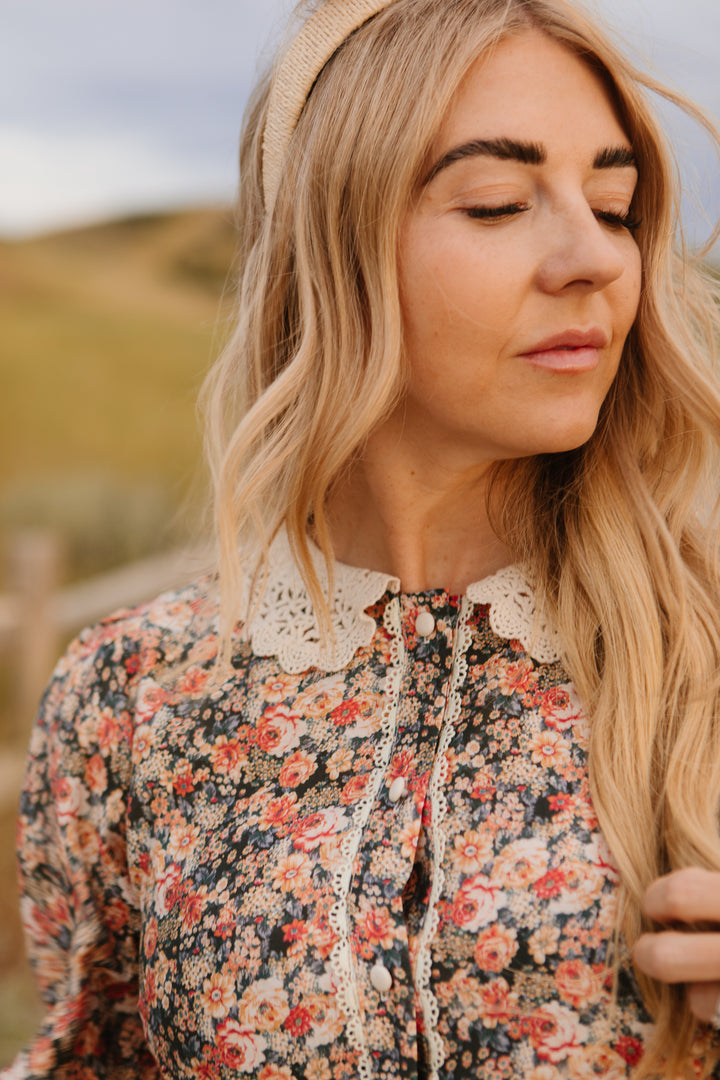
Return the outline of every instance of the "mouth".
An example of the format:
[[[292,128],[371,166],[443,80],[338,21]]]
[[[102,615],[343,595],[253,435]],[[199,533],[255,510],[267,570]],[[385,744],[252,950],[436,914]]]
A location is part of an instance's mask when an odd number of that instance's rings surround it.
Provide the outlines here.
[[[609,344],[609,337],[602,329],[594,327],[586,330],[568,330],[544,339],[522,352],[520,356],[532,366],[540,369],[565,373],[580,373],[593,370],[599,365],[602,351]]]

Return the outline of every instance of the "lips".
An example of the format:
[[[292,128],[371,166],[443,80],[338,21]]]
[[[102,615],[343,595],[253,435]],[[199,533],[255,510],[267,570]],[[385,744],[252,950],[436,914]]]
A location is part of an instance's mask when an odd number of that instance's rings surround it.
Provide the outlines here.
[[[545,353],[557,350],[562,351],[589,349],[604,349],[608,343],[608,335],[602,329],[594,327],[586,330],[570,329],[544,339],[523,351],[523,355],[532,355],[538,353]]]
[[[596,326],[585,330],[570,329],[548,337],[536,343],[519,356],[536,369],[552,373],[568,375],[577,375],[592,371],[600,365],[601,351],[609,344],[609,338],[606,332]]]

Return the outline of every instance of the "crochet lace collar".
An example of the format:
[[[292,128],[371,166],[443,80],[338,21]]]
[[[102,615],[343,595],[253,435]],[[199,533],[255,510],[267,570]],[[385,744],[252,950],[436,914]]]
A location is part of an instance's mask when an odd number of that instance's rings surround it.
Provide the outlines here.
[[[271,545],[267,581],[261,598],[245,630],[255,656],[276,656],[285,671],[294,674],[313,668],[328,672],[340,671],[349,665],[357,650],[369,644],[376,630],[376,622],[366,611],[388,592],[399,594],[401,582],[392,575],[336,563],[334,573],[331,618],[334,641],[328,645],[323,642],[318,621],[301,575],[293,557],[287,536],[282,532]],[[529,654],[539,662],[550,662],[560,657],[558,638],[536,609],[533,589],[520,566],[512,565],[468,586],[466,599],[473,604],[489,606],[489,623],[495,634],[508,640],[518,640]],[[313,562],[322,588],[327,593],[328,577],[324,558],[318,549],[312,549]]]

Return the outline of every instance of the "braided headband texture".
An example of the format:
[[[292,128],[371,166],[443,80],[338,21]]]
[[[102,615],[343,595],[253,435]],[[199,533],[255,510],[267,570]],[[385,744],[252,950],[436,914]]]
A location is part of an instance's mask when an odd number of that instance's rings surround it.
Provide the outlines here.
[[[275,75],[269,99],[267,117],[263,140],[263,183],[265,208],[268,212],[273,204],[279,187],[288,146],[313,85],[328,60],[350,34],[390,4],[394,0],[328,0],[308,21],[290,47]]]

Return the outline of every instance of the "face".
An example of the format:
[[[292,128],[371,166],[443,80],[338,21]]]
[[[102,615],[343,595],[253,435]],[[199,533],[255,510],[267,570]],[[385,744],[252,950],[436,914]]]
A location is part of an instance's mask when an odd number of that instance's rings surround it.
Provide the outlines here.
[[[529,30],[500,44],[490,57],[476,63],[461,88],[436,139],[426,182],[403,223],[400,247],[400,283],[409,386],[403,406],[404,432],[462,465],[572,449],[586,442],[596,427],[599,410],[616,373],[639,300],[641,267],[630,214],[637,175],[630,143],[601,80],[577,56],[539,31]]]

